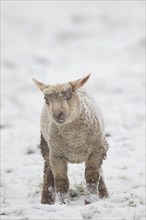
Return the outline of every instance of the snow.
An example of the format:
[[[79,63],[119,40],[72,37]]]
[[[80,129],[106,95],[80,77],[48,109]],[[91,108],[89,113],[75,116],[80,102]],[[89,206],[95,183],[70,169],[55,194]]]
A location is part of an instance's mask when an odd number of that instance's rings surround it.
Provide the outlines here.
[[[18,1],[2,1],[1,42],[1,129],[1,219],[60,219],[82,219],[89,220],[93,219],[140,220],[145,219],[145,171],[144,164],[145,160],[144,135],[144,68],[145,59],[144,48],[145,44],[144,21],[144,1]],[[69,205],[41,205],[40,201],[43,173],[43,160],[38,148],[39,140],[39,118],[44,99],[41,92],[36,89],[32,81],[32,76],[47,84],[63,82],[79,79],[89,73],[93,73],[87,83],[87,87],[102,108],[105,124],[105,128],[110,146],[107,157],[103,165],[105,180],[110,194],[110,198],[98,201],[84,207],[84,193],[85,189],[84,170],[84,164],[70,164],[68,173],[70,182],[71,194]]]

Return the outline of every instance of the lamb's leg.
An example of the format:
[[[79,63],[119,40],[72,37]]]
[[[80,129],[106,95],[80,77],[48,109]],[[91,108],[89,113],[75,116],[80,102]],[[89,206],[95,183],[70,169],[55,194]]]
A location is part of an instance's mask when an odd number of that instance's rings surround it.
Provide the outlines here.
[[[43,187],[42,194],[41,203],[46,204],[54,204],[55,195],[54,190],[54,178],[51,168],[49,158],[49,149],[47,143],[44,138],[42,134],[41,135],[41,140],[40,145],[41,151],[45,161],[44,166],[44,174]]]
[[[99,196],[101,199],[104,198],[108,198],[109,196],[107,188],[105,183],[104,180],[102,168],[101,166],[100,175],[98,186]]]
[[[108,198],[109,196],[106,186],[104,181],[103,176],[100,176],[99,182],[98,186],[99,196],[101,199],[104,198]]]
[[[95,153],[91,154],[85,164],[86,166],[85,170],[86,188],[85,200],[85,204],[89,204],[93,202],[97,201],[98,197],[98,194],[97,187],[100,177],[100,169],[102,161],[102,155],[98,155],[94,152]]]
[[[54,175],[55,183],[55,185],[57,201],[58,202],[61,204],[67,204],[68,202],[68,195],[69,181],[67,175],[67,160],[64,158],[62,158],[54,156],[51,155],[50,157],[52,170]]]

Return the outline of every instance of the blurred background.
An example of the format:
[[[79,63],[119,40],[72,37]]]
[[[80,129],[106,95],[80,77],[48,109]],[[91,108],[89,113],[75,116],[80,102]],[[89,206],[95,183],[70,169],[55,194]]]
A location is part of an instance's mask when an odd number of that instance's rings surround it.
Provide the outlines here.
[[[36,177],[40,171],[40,177],[42,174],[42,167],[38,161],[42,162],[41,156],[36,155],[36,147],[39,142],[39,117],[43,102],[43,96],[35,87],[32,81],[32,76],[42,82],[50,84],[75,80],[91,72],[91,77],[87,84],[87,88],[95,98],[102,109],[105,121],[106,133],[108,133],[108,140],[111,146],[108,165],[107,175],[111,182],[111,192],[115,186],[112,182],[112,178],[119,178],[117,173],[124,172],[124,176],[130,176],[130,182],[122,183],[131,188],[135,184],[143,185],[144,171],[143,165],[144,159],[144,93],[145,53],[145,26],[144,9],[145,1],[122,1],[117,1],[1,1],[1,104],[2,154],[2,168],[4,176],[4,183],[7,177],[9,182],[13,182],[13,176],[19,176],[27,184],[31,185],[33,181],[30,176],[30,172],[26,172],[28,164],[32,165],[30,170],[37,170]],[[20,174],[23,169],[28,176]],[[116,182],[117,189],[121,187],[120,183]],[[13,184],[10,195],[14,193]],[[12,173],[10,175],[5,177],[6,173]],[[129,171],[129,164],[133,164]],[[142,190],[137,193],[143,194]],[[30,154],[29,158],[24,156]],[[15,192],[15,196],[20,193]],[[111,175],[115,176],[110,179]]]
[[[23,115],[28,112],[27,117],[32,117],[32,111],[40,107],[33,101],[40,102],[38,97],[40,94],[36,92],[33,84],[31,78],[35,77],[39,80],[48,83],[64,82],[77,79],[86,74],[92,73],[88,86],[97,93],[94,95],[99,98],[101,103],[105,100],[107,106],[112,105],[120,106],[120,111],[123,104],[121,98],[130,99],[139,102],[139,98],[143,99],[144,69],[144,46],[145,42],[144,33],[144,1],[138,1],[79,1],[2,1],[2,32],[1,45],[2,49],[1,66],[1,71],[2,97],[6,97],[2,99],[2,110],[3,126],[11,123],[11,117],[15,116],[20,117],[23,109]],[[124,93],[128,94],[124,97]]]

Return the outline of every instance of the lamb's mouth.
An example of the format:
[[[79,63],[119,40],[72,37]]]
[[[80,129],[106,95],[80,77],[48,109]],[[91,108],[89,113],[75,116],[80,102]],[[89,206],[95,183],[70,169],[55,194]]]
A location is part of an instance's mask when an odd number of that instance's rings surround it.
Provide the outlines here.
[[[62,124],[66,121],[63,119],[58,119],[57,121],[56,119],[57,123]]]

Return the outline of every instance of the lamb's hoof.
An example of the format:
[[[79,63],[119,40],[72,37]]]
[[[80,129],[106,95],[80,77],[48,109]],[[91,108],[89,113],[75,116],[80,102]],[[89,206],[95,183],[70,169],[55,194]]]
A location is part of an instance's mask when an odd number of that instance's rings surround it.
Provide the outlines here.
[[[107,192],[106,194],[99,194],[99,198],[102,199],[110,198],[110,196]]]
[[[107,190],[105,189],[101,191],[99,191],[99,198],[102,199],[109,198],[110,196]]]
[[[69,202],[68,197],[68,193],[59,193],[58,191],[56,198],[57,203],[59,203],[61,205],[68,205]]]
[[[98,201],[98,197],[99,198],[97,193],[87,193],[85,196],[85,200],[84,204],[87,205],[92,203]]]
[[[41,203],[43,204],[47,204],[51,205],[55,203],[55,200],[54,195],[48,195],[48,193],[43,192],[42,194]]]
[[[53,205],[54,204],[54,200],[53,200],[50,198],[42,198],[41,201],[42,204],[46,204]]]

